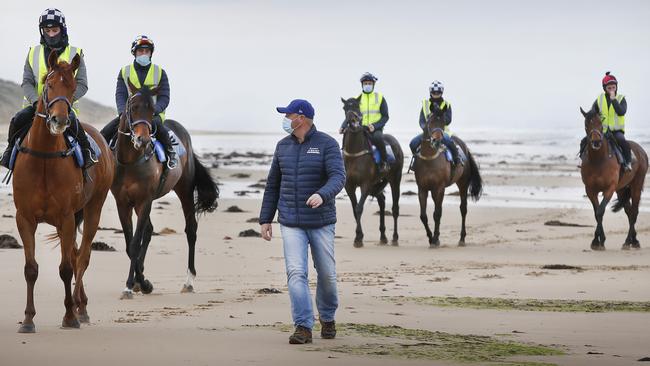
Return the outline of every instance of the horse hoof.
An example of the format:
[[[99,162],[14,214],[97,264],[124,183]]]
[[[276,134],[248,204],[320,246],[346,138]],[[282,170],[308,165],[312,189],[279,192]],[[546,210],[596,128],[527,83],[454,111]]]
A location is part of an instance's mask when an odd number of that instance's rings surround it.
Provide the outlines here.
[[[135,282],[133,287],[132,290],[132,291],[138,293],[136,292],[141,292],[141,286],[139,282]]]
[[[18,333],[36,333],[35,326],[32,322],[32,324],[22,324],[19,328]]]
[[[388,243],[388,239],[386,238],[381,238],[379,244],[382,245],[387,245]]]
[[[399,241],[397,240],[392,240],[391,243],[391,245],[396,247],[399,246]]]
[[[153,291],[153,287],[152,283],[148,280],[145,279],[143,283],[141,285],[141,290],[143,294],[149,294]]]
[[[133,299],[133,291],[131,290],[124,290],[121,295],[120,299],[123,300],[127,299],[128,300]]]
[[[438,243],[430,243],[429,246],[430,249],[436,249],[440,247],[439,241]]]
[[[592,250],[597,251],[605,251],[605,246],[603,245],[592,245],[591,248]]]
[[[194,293],[194,289],[192,285],[184,284],[182,289],[181,292],[182,293]]]
[[[77,315],[77,319],[78,319],[80,323],[90,323],[90,318],[87,312],[85,312]]]
[[[465,241],[464,240],[460,240],[458,244],[459,247],[465,247],[466,245]]]
[[[355,248],[362,248],[363,246],[363,242],[361,241],[355,241],[354,244],[353,244]]]
[[[79,321],[76,317],[70,320],[66,320],[65,317],[62,322],[62,328],[69,329],[79,329],[80,327],[80,323]]]
[[[623,244],[621,249],[624,250],[630,250],[631,246],[631,244],[626,242],[626,243]]]

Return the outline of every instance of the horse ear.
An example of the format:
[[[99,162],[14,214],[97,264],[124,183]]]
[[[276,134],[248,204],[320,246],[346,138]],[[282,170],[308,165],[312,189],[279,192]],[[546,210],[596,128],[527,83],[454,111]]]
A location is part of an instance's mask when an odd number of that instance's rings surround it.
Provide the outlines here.
[[[79,55],[80,54],[76,54],[73,59],[71,64],[73,72],[77,70],[79,68],[81,59]]]
[[[129,91],[132,94],[134,94],[138,92],[138,88],[137,88],[131,83],[130,79],[126,81],[128,82],[127,83]]]
[[[580,111],[584,117],[587,117],[587,112],[584,111],[582,107],[580,107]]]
[[[55,69],[57,67],[58,63],[58,56],[56,52],[50,52],[48,59],[48,69],[51,70]]]
[[[341,100],[343,104],[346,104],[346,100],[342,97],[341,96]]]

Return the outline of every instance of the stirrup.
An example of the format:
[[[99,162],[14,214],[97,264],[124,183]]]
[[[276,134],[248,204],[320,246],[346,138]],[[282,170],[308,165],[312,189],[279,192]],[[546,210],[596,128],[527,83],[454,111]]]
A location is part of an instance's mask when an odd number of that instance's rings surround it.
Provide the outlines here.
[[[176,156],[176,154],[171,155],[168,153],[167,161],[166,164],[167,168],[171,170],[174,169],[178,166],[178,160]]]

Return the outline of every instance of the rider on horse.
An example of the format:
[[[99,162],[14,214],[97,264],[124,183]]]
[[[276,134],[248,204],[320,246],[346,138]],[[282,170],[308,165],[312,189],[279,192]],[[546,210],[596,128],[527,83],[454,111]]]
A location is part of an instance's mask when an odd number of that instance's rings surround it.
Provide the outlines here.
[[[383,129],[389,119],[387,104],[385,99],[382,94],[374,91],[375,84],[378,79],[373,74],[366,72],[361,76],[360,81],[362,85],[362,93],[358,96],[362,118],[362,125],[368,129],[369,133],[369,138],[374,146],[376,146],[380,155],[380,170],[383,174],[389,171],[389,166],[387,158],[386,144],[383,138]],[[344,120],[339,131],[343,135],[347,122]]]
[[[419,119],[419,124],[422,130],[425,130],[427,122],[432,114],[431,109],[431,105],[437,105],[442,114],[442,117],[445,123],[444,135],[442,142],[447,148],[451,152],[454,164],[464,165],[460,158],[456,145],[451,138],[448,125],[452,122],[452,111],[451,104],[447,101],[443,99],[444,87],[443,82],[435,80],[430,86],[429,89],[430,99],[423,99]],[[411,140],[409,145],[414,157],[418,154],[417,150],[420,146],[423,138],[423,134],[419,134]],[[410,169],[413,170],[413,163]]]
[[[71,62],[75,55],[80,54],[81,61],[75,75],[76,85],[71,112],[69,116],[70,122],[70,133],[75,136],[80,145],[84,158],[84,169],[88,168],[97,162],[86,133],[77,118],[79,113],[77,101],[84,96],[88,89],[86,68],[82,48],[69,46],[67,28],[64,14],[59,9],[48,8],[39,16],[40,44],[30,48],[24,67],[22,86],[24,97],[22,109],[11,119],[8,135],[8,145],[2,157],[1,165],[8,168],[12,150],[18,137],[27,132],[33,122],[37,104],[43,93],[45,77],[48,69],[47,60],[52,52],[58,55],[58,61]]]
[[[615,138],[616,142],[621,148],[624,161],[623,165],[626,171],[631,171],[632,167],[631,148],[625,137],[625,116],[627,109],[627,103],[625,98],[622,94],[618,94],[618,83],[616,78],[607,71],[605,76],[602,80],[602,85],[604,92],[599,95],[592,106],[592,111],[599,112],[603,127],[603,133],[610,133]],[[583,153],[587,142],[587,136],[581,142],[580,156]]]
[[[131,52],[134,57],[133,63],[123,67],[118,74],[116,89],[116,104],[119,115],[105,126],[101,133],[108,142],[117,134],[120,119],[125,110],[130,93],[128,86],[129,82],[139,90],[143,85],[152,89],[157,87],[157,92],[154,98],[154,116],[151,122],[154,127],[156,139],[162,143],[168,155],[167,167],[173,170],[177,165],[177,157],[169,133],[169,129],[164,126],[165,112],[170,100],[170,89],[167,74],[163,68],[151,62],[151,57],[154,51],[154,42],[145,35],[140,35],[132,42]]]

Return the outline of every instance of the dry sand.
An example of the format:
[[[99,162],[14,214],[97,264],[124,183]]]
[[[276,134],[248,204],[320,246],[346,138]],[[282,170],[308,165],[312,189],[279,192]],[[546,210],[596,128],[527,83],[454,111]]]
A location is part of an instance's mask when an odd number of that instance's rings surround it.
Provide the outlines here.
[[[640,213],[637,227],[642,250],[620,251],[628,227],[625,214],[606,213],[607,252],[589,251],[594,221],[592,211],[574,209],[510,209],[469,206],[467,247],[457,247],[460,217],[457,205],[445,205],[441,229],[441,249],[429,249],[416,204],[403,204],[400,212],[400,247],[376,246],[379,236],[376,202],[369,202],[363,219],[366,243],[363,249],[353,249],[354,222],[348,201],[339,199],[336,251],[340,298],[338,323],[378,324],[459,334],[483,335],[525,343],[552,345],[567,353],[562,356],[520,357],[515,359],[562,365],[632,365],[650,354],[650,312],[553,312],[430,306],[409,298],[434,296],[551,299],[650,301],[650,213]],[[175,197],[164,197],[168,205],[154,204],[153,221],[156,232],[166,227],[178,232],[154,237],[148,253],[145,273],[155,287],[152,295],[137,294],[133,300],[120,300],[128,266],[122,235],[109,230],[99,231],[96,239],[115,247],[118,252],[93,252],[90,267],[85,279],[91,323],[78,330],[59,329],[63,313],[63,288],[57,272],[61,250],[43,239],[53,229],[42,224],[38,231],[37,259],[40,267],[36,290],[36,335],[16,334],[25,304],[24,258],[22,250],[0,249],[3,312],[0,318],[0,365],[56,365],[89,363],[93,365],[227,365],[250,364],[281,365],[301,364],[320,365],[439,365],[459,364],[453,361],[411,360],[380,354],[360,356],[330,350],[335,347],[376,343],[377,339],[353,333],[340,335],[336,340],[321,340],[316,333],[313,346],[291,346],[281,324],[291,323],[279,227],[274,225],[275,238],[269,243],[259,238],[238,238],[239,231],[260,226],[245,221],[258,216],[260,201],[246,198],[220,200],[219,211],[200,218],[198,236],[196,293],[180,294],[185,277],[187,251],[180,205]],[[101,222],[102,227],[120,228],[113,199],[109,195]],[[538,184],[580,185],[579,178],[544,179],[528,178]],[[18,237],[13,217],[0,218],[1,231]],[[0,203],[6,216],[15,213],[10,195],[2,195]],[[545,270],[540,267],[551,263],[578,266],[583,270]],[[550,219],[590,226],[586,227],[558,227],[542,225]],[[509,184],[510,178],[485,177],[492,184]],[[260,288],[279,288],[282,294],[256,294]],[[235,204],[247,212],[227,213],[224,209]],[[234,173],[224,169],[213,172],[224,179]],[[253,172],[252,181],[265,177],[265,172]]]

